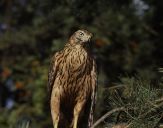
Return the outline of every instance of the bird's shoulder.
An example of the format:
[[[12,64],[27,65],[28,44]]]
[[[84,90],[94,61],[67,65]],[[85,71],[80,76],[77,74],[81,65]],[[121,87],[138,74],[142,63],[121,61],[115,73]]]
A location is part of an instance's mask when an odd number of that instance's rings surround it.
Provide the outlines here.
[[[61,51],[59,51],[53,54],[51,58],[51,63],[55,63],[61,56],[63,54],[63,50]]]

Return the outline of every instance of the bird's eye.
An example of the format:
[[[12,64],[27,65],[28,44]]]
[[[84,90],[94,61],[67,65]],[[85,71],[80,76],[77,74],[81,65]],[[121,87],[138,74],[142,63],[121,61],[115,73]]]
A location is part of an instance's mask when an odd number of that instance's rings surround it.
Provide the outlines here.
[[[84,33],[80,32],[80,34],[79,32],[80,36],[84,36]]]

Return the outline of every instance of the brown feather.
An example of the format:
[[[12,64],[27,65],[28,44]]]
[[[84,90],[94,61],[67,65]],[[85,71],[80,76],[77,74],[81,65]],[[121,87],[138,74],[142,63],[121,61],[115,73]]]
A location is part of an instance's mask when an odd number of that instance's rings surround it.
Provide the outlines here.
[[[48,82],[49,90],[51,94],[51,111],[53,119],[53,123],[56,123],[56,116],[59,115],[59,128],[67,128],[72,126],[73,122],[75,108],[77,104],[77,102],[79,106],[75,109],[77,109],[81,107],[81,110],[78,124],[78,128],[84,128],[91,127],[93,120],[93,114],[95,102],[96,88],[97,84],[96,83],[97,79],[95,62],[94,61],[92,57],[89,53],[85,46],[87,42],[84,42],[85,40],[87,41],[88,37],[92,36],[90,32],[84,31],[85,35],[85,39],[84,37],[82,38],[78,41],[78,36],[81,37],[77,34],[78,30],[70,39],[68,43],[64,46],[66,47],[61,51],[56,53],[52,59],[52,60],[49,72]],[[66,126],[64,125],[62,124],[66,124]]]

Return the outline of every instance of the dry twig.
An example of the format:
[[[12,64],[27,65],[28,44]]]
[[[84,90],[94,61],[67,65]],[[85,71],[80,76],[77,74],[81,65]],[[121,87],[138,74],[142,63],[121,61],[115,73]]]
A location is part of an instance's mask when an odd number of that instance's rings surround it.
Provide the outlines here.
[[[121,108],[116,108],[110,111],[105,114],[95,122],[91,128],[94,128],[102,122],[108,117],[112,114],[116,112],[125,110],[125,108],[123,107],[119,107]]]

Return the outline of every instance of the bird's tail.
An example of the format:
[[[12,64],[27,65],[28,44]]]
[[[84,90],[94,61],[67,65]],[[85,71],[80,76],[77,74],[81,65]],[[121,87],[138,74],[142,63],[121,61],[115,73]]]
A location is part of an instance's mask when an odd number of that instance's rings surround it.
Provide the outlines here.
[[[90,110],[88,122],[88,128],[91,128],[93,125],[93,117],[95,108],[96,96],[97,98],[96,93],[96,87],[94,92],[93,90],[93,92],[91,96],[91,101]]]

